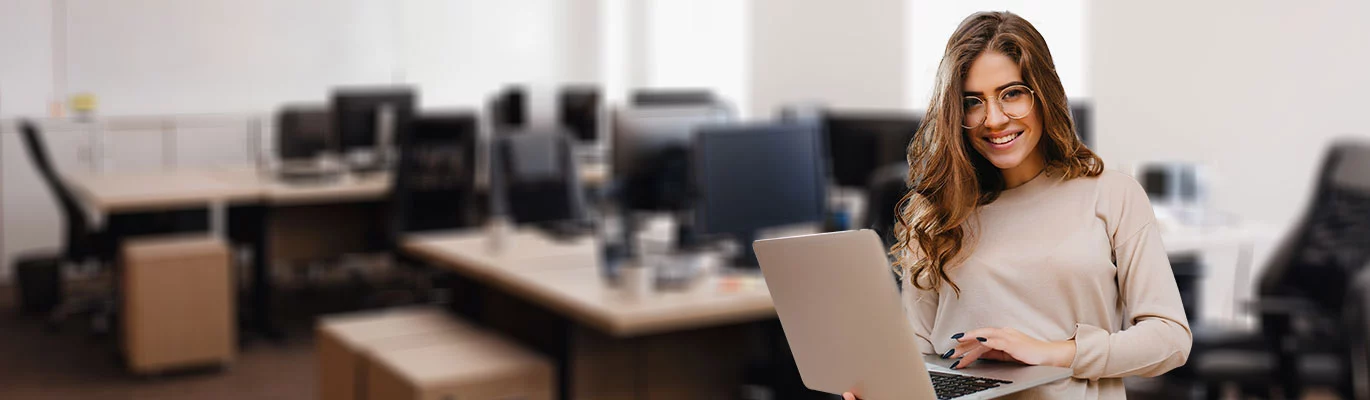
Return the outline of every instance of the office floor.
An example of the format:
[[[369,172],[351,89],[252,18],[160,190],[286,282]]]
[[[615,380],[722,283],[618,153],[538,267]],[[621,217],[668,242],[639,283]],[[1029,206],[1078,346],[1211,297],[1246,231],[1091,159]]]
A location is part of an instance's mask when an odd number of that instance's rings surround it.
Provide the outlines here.
[[[328,312],[320,305],[309,304],[327,302],[328,297],[317,290],[283,292],[281,304],[289,304],[287,316],[292,323],[286,325],[288,338],[281,342],[255,341],[244,346],[234,364],[226,369],[194,370],[154,377],[136,377],[125,372],[115,355],[112,336],[92,336],[84,320],[68,321],[60,332],[49,332],[41,319],[22,316],[17,312],[11,287],[0,284],[0,399],[28,400],[81,398],[94,400],[229,399],[314,399],[316,382],[314,350],[310,326],[313,316]],[[1127,380],[1129,399],[1166,399],[1183,398],[1187,392],[1158,380],[1137,378]],[[1333,399],[1337,397],[1319,392],[1303,397],[1307,399]]]
[[[128,374],[115,356],[115,339],[108,335],[100,336],[92,335],[86,319],[69,320],[59,332],[49,332],[41,318],[21,316],[13,305],[13,296],[8,287],[0,286],[0,398],[21,400],[36,399],[155,400],[168,399],[308,399],[314,397],[316,383],[314,349],[307,326],[289,326],[289,339],[280,343],[259,341],[244,346],[235,363],[226,369],[193,370],[153,377],[139,377]]]

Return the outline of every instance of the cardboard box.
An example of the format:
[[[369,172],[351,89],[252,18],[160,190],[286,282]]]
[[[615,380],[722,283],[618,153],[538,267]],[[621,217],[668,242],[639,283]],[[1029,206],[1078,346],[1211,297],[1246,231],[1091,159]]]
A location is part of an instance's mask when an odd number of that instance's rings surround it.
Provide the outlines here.
[[[542,356],[524,349],[500,337],[487,334],[460,343],[413,349],[373,353],[368,372],[368,398],[402,400],[435,400],[452,399],[475,400],[550,400],[556,397],[556,374],[551,362]]]
[[[122,336],[128,367],[136,373],[156,373],[169,369],[197,365],[232,362],[236,351],[236,325],[234,319],[233,277],[228,248],[221,240],[200,236],[190,237],[166,237],[129,240],[125,243],[122,253],[122,307],[123,313]]]
[[[316,345],[318,357],[318,398],[326,400],[357,400],[366,398],[366,375],[369,352],[399,350],[454,343],[469,339],[477,329],[437,307],[409,307],[382,311],[355,313],[326,317],[319,322],[316,329]]]

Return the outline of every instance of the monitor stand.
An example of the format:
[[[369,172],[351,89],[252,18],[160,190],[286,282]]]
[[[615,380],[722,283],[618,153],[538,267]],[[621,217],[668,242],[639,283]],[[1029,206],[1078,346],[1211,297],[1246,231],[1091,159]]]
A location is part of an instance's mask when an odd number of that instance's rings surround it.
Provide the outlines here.
[[[736,239],[739,245],[739,252],[731,259],[731,267],[742,270],[752,270],[759,269],[759,262],[753,247],[753,243],[757,237],[757,233],[754,231],[736,234]]]
[[[343,161],[350,171],[356,174],[367,174],[379,172],[386,170],[386,158],[383,153],[375,149],[368,149],[364,150],[354,150],[346,153]]]
[[[545,232],[555,240],[564,241],[568,241],[580,238],[594,233],[593,226],[583,221],[569,220],[564,220],[560,221],[554,221],[542,222],[535,224],[538,229]]]

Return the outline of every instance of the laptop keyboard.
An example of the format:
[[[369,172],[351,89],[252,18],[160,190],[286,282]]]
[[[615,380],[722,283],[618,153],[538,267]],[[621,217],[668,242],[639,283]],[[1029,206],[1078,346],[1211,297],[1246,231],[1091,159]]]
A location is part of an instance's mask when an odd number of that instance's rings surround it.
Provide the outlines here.
[[[988,378],[928,371],[938,399],[951,399],[1000,386],[1000,385],[1013,383],[1011,381],[999,380]]]

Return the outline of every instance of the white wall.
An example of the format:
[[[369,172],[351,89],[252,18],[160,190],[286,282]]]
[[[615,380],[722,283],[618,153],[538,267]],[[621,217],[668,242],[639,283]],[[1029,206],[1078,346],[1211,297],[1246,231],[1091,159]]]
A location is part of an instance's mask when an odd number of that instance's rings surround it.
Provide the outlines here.
[[[389,83],[396,68],[393,45],[393,11],[388,3],[363,0],[199,0],[192,2],[173,0],[106,1],[70,0],[67,5],[67,85],[70,92],[89,92],[98,95],[102,115],[205,113],[210,112],[257,112],[271,109],[285,100],[323,100],[330,86],[341,84]]]
[[[22,115],[44,114],[51,94],[53,72],[52,63],[51,7],[49,0],[0,0],[0,54],[4,61],[0,63],[0,118]]]
[[[363,0],[196,0],[140,0],[112,2],[95,0],[0,0],[0,50],[7,51],[0,73],[0,117],[47,114],[47,101],[83,91],[98,96],[101,115],[164,115],[168,114],[268,112],[285,101],[326,101],[328,88],[340,85],[411,83],[421,87],[424,106],[478,106],[496,89],[507,82],[548,86],[563,82],[597,82],[599,78],[599,0],[532,0],[511,2],[419,0],[385,1]],[[53,8],[66,29],[57,29],[66,39],[52,45]],[[54,48],[59,64],[54,66]]]
[[[749,103],[749,91],[747,85],[751,70],[749,63],[748,35],[750,24],[750,0],[694,0],[688,1],[654,0],[642,2],[647,6],[645,23],[646,77],[644,87],[688,88],[709,88],[745,114]]]
[[[905,0],[862,0],[840,1],[814,0],[753,0],[751,16],[751,45],[750,108],[753,116],[771,116],[778,107],[789,103],[818,100],[835,107],[870,108],[896,108],[905,106],[908,69],[906,59]]]
[[[1364,122],[1368,104],[1364,93],[1370,93],[1370,27],[1363,20],[1370,12],[1370,4],[1362,1],[1262,2],[1164,0],[1148,2],[1095,1],[1090,12],[1091,62],[1090,86],[1097,105],[1098,149],[1111,167],[1128,166],[1144,160],[1180,160],[1207,163],[1219,175],[1213,183],[1213,205],[1248,220],[1264,221],[1284,227],[1301,213],[1308,199],[1315,170],[1331,137],[1347,134],[1370,136],[1370,126]]]

